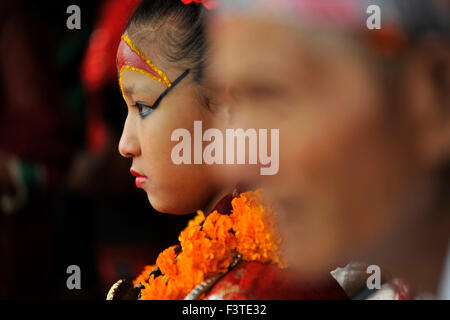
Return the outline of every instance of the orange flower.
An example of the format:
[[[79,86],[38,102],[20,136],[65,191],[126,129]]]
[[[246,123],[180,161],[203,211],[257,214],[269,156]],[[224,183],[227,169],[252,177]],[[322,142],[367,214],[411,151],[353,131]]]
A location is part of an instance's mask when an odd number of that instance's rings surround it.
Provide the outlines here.
[[[279,264],[282,268],[286,264],[280,261],[280,255],[281,237],[277,234],[274,222],[274,213],[270,208],[262,205],[263,201],[261,191],[257,190],[258,191],[242,193],[239,198],[234,198],[232,201],[233,210],[231,216],[234,221],[234,229],[236,233],[237,243],[237,251],[243,255],[243,259],[249,261],[257,261],[265,263],[273,262]]]
[[[196,217],[195,217],[188,222],[188,226],[187,227],[197,226],[198,225],[205,220],[205,216],[203,212],[200,210],[198,210],[197,213]]]
[[[176,256],[175,250],[177,246],[177,244],[166,249],[162,252],[159,255],[156,261],[156,265],[159,267],[161,272],[167,277],[172,277],[177,275]]]
[[[156,268],[156,265],[148,265],[144,267],[144,269],[138,277],[133,281],[133,285],[136,286],[140,283],[144,284],[149,278],[150,273]]]
[[[216,240],[224,244],[228,247],[233,250],[236,248],[236,238],[234,234],[233,225],[233,220],[230,216],[221,214],[214,210],[208,217],[208,218],[203,225],[203,229],[206,234],[212,239]]]
[[[144,287],[141,291],[141,300],[174,299],[183,299],[194,287],[210,277],[220,274],[226,273],[233,260],[233,256],[238,253],[242,255],[243,260],[265,263],[275,263],[284,268],[284,264],[281,260],[281,239],[276,232],[274,214],[270,208],[263,205],[263,198],[260,191],[242,193],[239,197],[232,200],[233,211],[230,215],[221,214],[216,211],[205,217],[202,211],[198,211],[197,215],[179,235],[180,249],[179,254],[175,251],[177,246],[171,246],[159,254],[156,263],[162,274],[155,278],[154,275],[148,276],[155,266],[147,266],[143,273],[133,282],[136,286],[140,281]],[[148,279],[148,283],[144,281]]]

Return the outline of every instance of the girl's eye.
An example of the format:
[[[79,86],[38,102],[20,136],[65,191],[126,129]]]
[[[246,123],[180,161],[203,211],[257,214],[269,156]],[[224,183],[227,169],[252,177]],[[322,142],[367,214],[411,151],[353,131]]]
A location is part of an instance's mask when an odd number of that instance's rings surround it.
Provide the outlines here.
[[[138,102],[136,102],[135,106],[138,108],[139,114],[141,118],[144,118],[150,114],[156,109],[145,104]]]

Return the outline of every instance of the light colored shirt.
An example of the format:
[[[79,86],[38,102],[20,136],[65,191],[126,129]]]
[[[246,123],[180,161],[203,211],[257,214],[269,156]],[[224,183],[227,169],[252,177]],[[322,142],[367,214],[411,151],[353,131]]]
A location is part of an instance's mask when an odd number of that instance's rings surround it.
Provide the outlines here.
[[[444,265],[440,284],[437,299],[440,300],[450,300],[450,242],[448,247],[446,260]]]

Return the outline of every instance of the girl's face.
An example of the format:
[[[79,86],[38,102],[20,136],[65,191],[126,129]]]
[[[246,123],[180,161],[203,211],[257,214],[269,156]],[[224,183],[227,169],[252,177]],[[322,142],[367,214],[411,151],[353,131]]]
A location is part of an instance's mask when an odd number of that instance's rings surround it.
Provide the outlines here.
[[[143,176],[136,179],[137,186],[145,190],[152,206],[158,211],[166,213],[183,214],[191,213],[198,209],[203,208],[216,191],[214,183],[205,172],[205,165],[190,165],[186,164],[176,165],[172,162],[171,156],[172,148],[179,142],[171,142],[172,131],[179,128],[184,128],[191,132],[192,138],[194,120],[201,120],[206,131],[211,122],[211,113],[201,100],[202,94],[200,86],[192,81],[188,75],[166,95],[155,109],[150,108],[166,88],[166,86],[148,76],[136,71],[125,69],[122,73],[121,82],[128,111],[119,145],[119,150],[122,156],[131,158],[133,175]],[[150,58],[154,64],[164,71],[172,82],[185,71],[171,66],[158,57],[155,50],[147,50],[141,48],[146,56]]]
[[[320,36],[313,41],[302,37],[296,29],[260,19],[233,19],[218,21],[211,28],[214,53],[211,69],[212,88],[219,94],[226,92],[233,98],[226,101],[236,127],[279,129],[280,166],[278,174],[271,176],[260,176],[237,170],[236,175],[257,181],[263,185],[267,195],[273,199],[282,214],[280,223],[292,265],[302,272],[312,274],[328,268],[332,264],[343,263],[355,253],[368,253],[379,238],[393,233],[393,225],[397,226],[402,214],[419,207],[425,196],[418,186],[423,185],[423,167],[418,158],[414,142],[414,133],[408,130],[405,121],[389,121],[389,108],[382,99],[383,94],[371,65],[349,46]],[[413,219],[412,214],[405,221]]]

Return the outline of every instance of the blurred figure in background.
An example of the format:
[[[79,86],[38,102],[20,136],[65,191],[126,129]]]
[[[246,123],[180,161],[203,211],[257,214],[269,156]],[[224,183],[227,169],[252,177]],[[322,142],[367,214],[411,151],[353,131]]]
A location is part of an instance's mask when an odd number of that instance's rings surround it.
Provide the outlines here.
[[[450,229],[449,195],[450,171],[450,108],[448,95],[450,91],[449,4],[445,1],[304,1],[300,0],[262,1],[221,1],[222,12],[212,19],[210,34],[213,58],[209,82],[230,114],[230,126],[246,128],[280,128],[280,170],[274,176],[259,176],[259,170],[240,166],[219,170],[219,174],[223,179],[246,178],[249,183],[261,183],[283,213],[282,231],[289,248],[290,261],[301,275],[314,276],[334,264],[343,265],[355,259],[379,265],[383,274],[390,273],[406,278],[418,294],[430,294],[434,297],[449,299],[448,292],[438,295],[438,286],[445,287],[444,262],[449,243]],[[370,30],[366,24],[370,15],[366,10],[371,3],[381,7],[381,29]]]
[[[0,5],[0,262],[0,272],[3,276],[0,281],[0,298],[35,298],[49,295],[52,291],[55,255],[53,222],[51,216],[51,204],[49,200],[63,183],[69,160],[74,148],[70,138],[71,122],[68,114],[64,111],[55,69],[50,54],[52,43],[48,34],[35,15],[26,11],[27,4],[20,1],[3,1]]]

